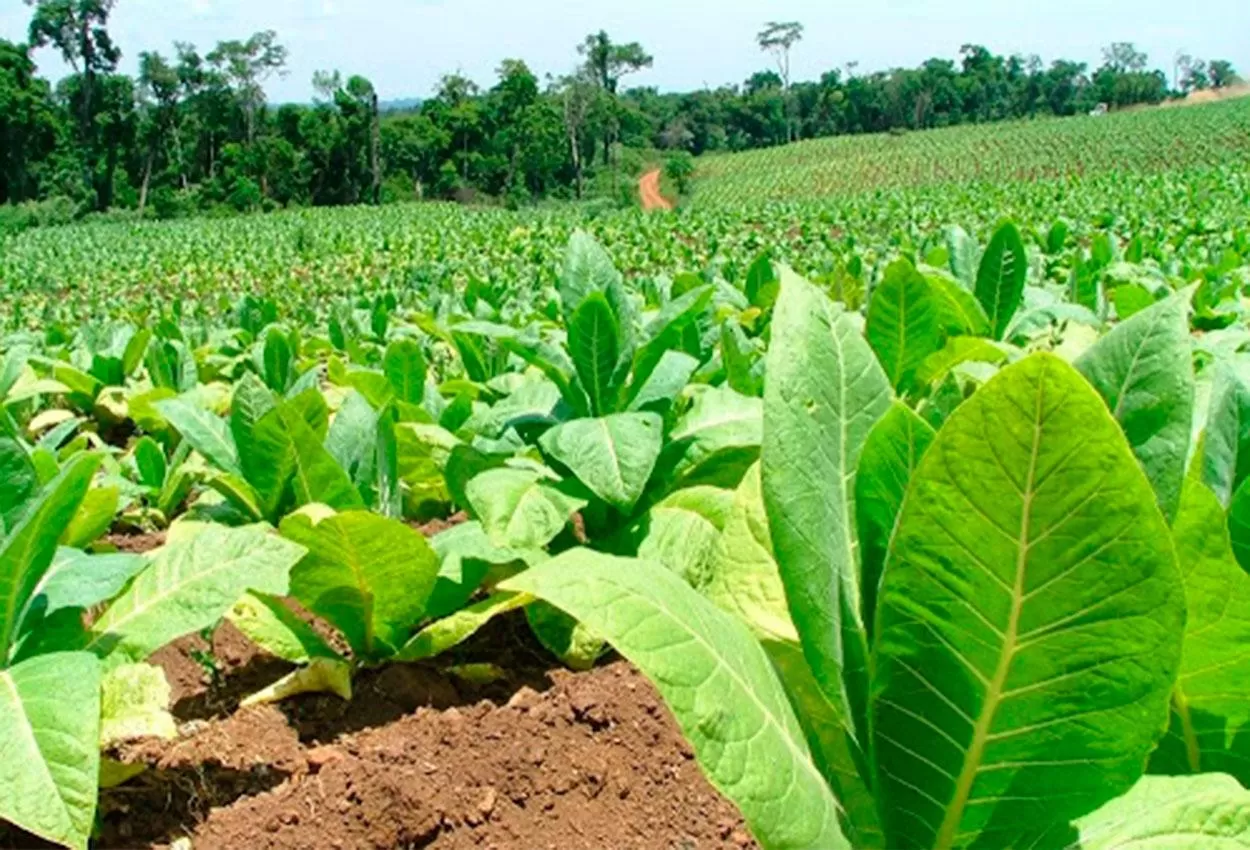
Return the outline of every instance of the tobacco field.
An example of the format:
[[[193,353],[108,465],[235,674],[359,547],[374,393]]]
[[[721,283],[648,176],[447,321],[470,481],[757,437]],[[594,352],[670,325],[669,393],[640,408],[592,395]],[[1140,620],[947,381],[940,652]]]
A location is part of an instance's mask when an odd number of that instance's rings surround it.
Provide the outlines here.
[[[691,201],[673,213],[589,210],[570,205],[518,212],[434,204],[296,211],[240,218],[45,227],[0,242],[0,822],[0,846],[214,846],[198,821],[139,835],[123,825],[138,793],[177,798],[168,755],[211,717],[365,703],[380,680],[438,669],[485,688],[508,678],[521,644],[571,683],[610,662],[658,693],[711,787],[730,805],[726,835],[763,850],[895,850],[1250,847],[1250,124],[1250,99],[1179,109],[814,142],[700,161]],[[187,725],[160,660],[188,639],[213,682],[231,665],[212,651],[223,623],[272,663],[240,694]],[[488,805],[383,839],[350,838],[343,846],[548,846],[464,838],[522,798],[491,792]],[[313,846],[324,812],[253,835],[251,846]],[[420,713],[405,728],[446,722]]]

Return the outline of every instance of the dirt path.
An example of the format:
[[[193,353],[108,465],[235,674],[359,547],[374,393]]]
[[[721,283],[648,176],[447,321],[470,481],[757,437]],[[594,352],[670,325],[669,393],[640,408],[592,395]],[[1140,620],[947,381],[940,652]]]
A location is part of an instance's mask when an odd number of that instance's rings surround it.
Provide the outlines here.
[[[660,190],[660,169],[655,169],[643,175],[639,182],[639,188],[643,210],[673,210],[673,204],[663,196]]]

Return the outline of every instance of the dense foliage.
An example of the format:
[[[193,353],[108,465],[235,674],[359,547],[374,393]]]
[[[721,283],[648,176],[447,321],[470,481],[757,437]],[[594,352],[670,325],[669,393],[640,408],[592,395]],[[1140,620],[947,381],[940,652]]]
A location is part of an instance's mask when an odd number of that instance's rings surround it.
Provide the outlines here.
[[[779,56],[778,71],[761,71],[740,85],[681,94],[625,88],[626,77],[654,62],[639,43],[617,44],[604,31],[586,37],[571,73],[543,84],[521,59],[503,59],[489,88],[454,73],[443,77],[433,95],[414,108],[384,114],[373,84],[365,77],[318,72],[312,105],[268,103],[265,81],[285,72],[288,56],[275,31],[222,42],[206,52],[179,40],[172,58],[158,52],[141,53],[134,77],[117,72],[122,52],[107,30],[115,0],[27,0],[33,8],[27,43],[0,42],[0,204],[28,203],[23,210],[0,213],[0,230],[67,221],[89,210],[134,209],[167,218],[213,209],[257,210],[286,206],[375,204],[383,200],[502,198],[513,206],[548,197],[633,197],[633,178],[655,149],[701,153],[769,147],[803,139],[1087,113],[1102,104],[1115,108],[1155,103],[1197,88],[1226,87],[1238,81],[1229,63],[1188,60],[1172,82],[1129,43],[1109,46],[1100,67],[1059,59],[1046,68],[1038,57],[999,56],[982,46],[964,45],[958,61],[932,58],[919,67],[862,74],[834,69],[815,81],[791,81],[788,57],[803,35],[799,23],[774,24],[760,33],[760,47]],[[54,86],[38,75],[31,51],[37,47],[58,51],[74,71]]]
[[[89,845],[99,786],[129,782],[138,768],[118,761],[118,741],[177,735],[163,672],[145,661],[167,643],[227,620],[295,671],[249,698],[259,703],[322,690],[348,699],[360,670],[441,657],[496,617],[511,613],[564,665],[586,668],[613,646],[657,683],[711,781],[736,804],[767,850],[1249,846],[1250,638],[1250,328],[1250,201],[1245,102],[918,136],[882,166],[872,138],[848,148],[837,179],[817,165],[800,184],[771,169],[754,188],[736,160],[714,161],[694,186],[696,204],[678,213],[472,210],[449,204],[291,211],[265,218],[77,225],[7,238],[0,270],[0,751],[0,819],[69,848]],[[143,555],[117,553],[115,533],[164,532],[164,546]],[[412,526],[462,513],[466,521],[426,538]],[[801,171],[813,143],[785,148]],[[963,144],[996,155],[959,157]]]

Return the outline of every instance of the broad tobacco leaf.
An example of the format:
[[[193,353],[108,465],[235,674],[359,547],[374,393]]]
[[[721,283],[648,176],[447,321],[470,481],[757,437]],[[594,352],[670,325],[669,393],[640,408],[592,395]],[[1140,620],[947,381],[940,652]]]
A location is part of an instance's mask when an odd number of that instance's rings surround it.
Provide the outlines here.
[[[637,549],[638,557],[666,565],[698,590],[706,587],[714,572],[713,560],[734,501],[733,492],[717,488],[700,486],[679,490],[652,507],[639,523]]]
[[[943,335],[939,314],[939,297],[927,279],[906,260],[898,260],[887,268],[882,282],[875,290],[869,305],[865,335],[881,363],[896,392],[904,393],[911,389],[915,381],[917,371],[927,358],[942,348]]]
[[[1170,850],[1243,850],[1250,847],[1250,793],[1231,777],[1219,774],[1206,774],[1201,776],[1176,778],[1151,776],[1144,777],[1126,794],[1113,800],[1098,810],[1075,821],[1071,827],[1058,828],[1048,838],[1029,845],[1034,850],[1144,850],[1149,847]]]
[[[78,850],[86,850],[94,825],[100,757],[100,661],[87,652],[45,654],[0,671],[0,740],[4,754],[0,761],[0,817],[39,837]]]
[[[30,602],[56,554],[58,535],[71,521],[86,496],[101,459],[98,455],[86,454],[76,458],[54,479],[46,485],[22,515],[21,519],[0,542],[0,665],[8,661]]]
[[[101,657],[118,656],[138,662],[179,637],[216,624],[249,589],[280,596],[288,593],[290,569],[306,554],[302,547],[276,536],[267,526],[251,526],[238,529],[209,525],[188,538],[170,543],[150,555],[151,565],[135,577],[128,587],[92,624],[87,648]]]
[[[368,661],[390,656],[402,645],[424,614],[438,573],[438,559],[421,534],[398,521],[357,510],[316,520],[304,514],[294,514],[282,522],[282,536],[302,545],[308,552],[291,572],[291,594],[311,611],[327,620],[344,634],[358,656]]]
[[[659,465],[662,474],[670,489],[695,485],[708,485],[733,489],[737,487],[747,469],[758,461],[762,441],[763,405],[759,398],[745,396],[727,387],[714,388],[708,387],[697,394],[690,408],[673,427]]]
[[[839,824],[840,808],[814,763],[803,732],[767,655],[745,625],[707,601],[666,567],[651,562],[617,558],[579,548],[508,580],[501,589],[539,596],[604,637],[650,679],[664,697],[712,784],[737,804],[764,850],[850,850]]]
[[[616,411],[617,368],[622,356],[622,330],[604,293],[594,292],[587,296],[579,305],[568,321],[568,345],[581,387],[589,400],[591,413],[600,415]]]
[[[560,533],[575,513],[586,507],[586,501],[567,494],[539,472],[513,468],[500,468],[486,471],[470,481],[466,489],[467,499],[474,514],[481,522],[494,545],[512,549],[541,549]]]
[[[1002,339],[1012,319],[1022,304],[1028,268],[1027,256],[1021,235],[1015,225],[1006,222],[996,231],[981,260],[976,279],[975,293],[987,316],[995,339]]]
[[[890,543],[911,477],[935,436],[933,428],[903,403],[895,402],[869,435],[862,452],[855,482],[855,501],[858,536],[861,548],[861,584],[863,619],[869,635],[873,635],[877,597]]]
[[[1075,365],[1102,396],[1120,425],[1156,492],[1161,510],[1170,523],[1176,516],[1188,457],[1195,389],[1188,318],[1188,297],[1183,293],[1171,297],[1119,324],[1081,357]]]
[[[763,639],[797,643],[798,637],[786,603],[785,591],[772,549],[769,525],[762,494],[760,468],[758,464],[750,470],[733,496],[733,503],[713,553],[711,573],[703,589],[705,595],[725,611],[735,615]]]
[[[1171,691],[1180,665],[1185,614],[1183,588],[1168,530],[1148,481],[1104,402],[1075,370],[1053,355],[1039,353],[1003,371],[953,414],[915,471],[888,557],[879,605],[871,708],[878,791],[888,847],[1005,847],[1089,812],[1132,787],[1166,724]]]
[[[1168,733],[1150,760],[1151,772],[1174,774],[1221,772],[1233,775],[1243,783],[1250,783],[1250,576],[1235,561],[1223,513],[1217,498],[1202,482],[1188,480],[1173,531],[1176,550],[1185,587],[1185,596],[1188,610],[1181,667],[1172,698],[1172,715]]]
[[[654,469],[663,444],[663,421],[659,415],[652,413],[624,413],[593,419],[577,419],[557,426],[544,433],[539,442],[544,453],[566,467],[596,496],[623,512],[629,512],[640,498]]]
[[[763,495],[775,553],[793,619],[815,677],[831,700],[843,707],[857,733],[863,734],[867,683],[867,644],[861,616],[860,570],[855,531],[854,480],[862,449],[873,426],[889,409],[892,388],[870,347],[843,309],[789,269],[781,269],[781,290],[773,317],[764,402],[764,438],[762,452]]]
[[[239,452],[226,420],[183,397],[156,402],[155,407],[159,412],[193,449],[215,466],[225,472],[233,474],[242,474]]]
[[[1211,388],[1202,459],[1202,480],[1210,487],[1225,508],[1231,504],[1233,497],[1250,475],[1250,385],[1233,362],[1224,361],[1217,363]]]

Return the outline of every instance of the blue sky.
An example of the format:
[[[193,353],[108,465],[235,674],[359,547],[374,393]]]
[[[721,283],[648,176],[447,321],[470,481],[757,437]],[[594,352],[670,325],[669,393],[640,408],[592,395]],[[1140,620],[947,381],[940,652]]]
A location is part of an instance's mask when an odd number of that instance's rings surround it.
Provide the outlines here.
[[[310,100],[313,71],[335,69],[371,77],[384,98],[428,96],[444,72],[459,70],[482,84],[490,84],[500,58],[521,57],[539,74],[567,72],[576,61],[575,45],[589,32],[604,28],[618,41],[640,40],[655,57],[655,68],[631,78],[629,84],[657,86],[665,90],[685,90],[740,81],[772,60],[758,52],[752,38],[765,20],[801,20],[808,33],[793,57],[795,79],[810,78],[854,60],[862,71],[917,64],[929,56],[955,57],[962,42],[978,42],[1000,53],[1039,53],[1046,61],[1059,56],[1097,63],[1102,45],[1114,40],[1132,40],[1149,53],[1153,65],[1171,71],[1173,56],[1180,48],[1200,57],[1229,58],[1246,77],[1250,72],[1250,0],[1050,0],[1026,3],[1019,0],[640,0],[609,4],[567,0],[118,0],[110,29],[125,54],[123,69],[132,73],[139,51],[156,49],[170,54],[174,40],[191,41],[206,50],[220,39],[243,38],[257,30],[274,28],[291,51],[290,73],[267,86],[274,101]],[[24,40],[30,9],[18,0],[0,0],[0,37]],[[36,54],[44,73],[58,77],[65,69],[50,50]]]

